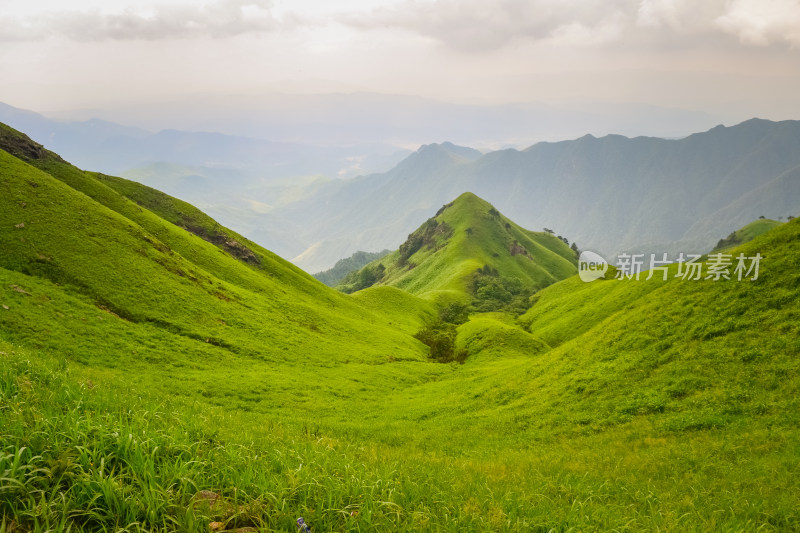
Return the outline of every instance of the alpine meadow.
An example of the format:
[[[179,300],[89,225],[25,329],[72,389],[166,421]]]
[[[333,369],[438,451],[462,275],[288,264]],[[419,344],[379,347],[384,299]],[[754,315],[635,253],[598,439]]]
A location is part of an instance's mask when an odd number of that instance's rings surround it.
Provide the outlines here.
[[[637,273],[618,263],[590,284],[580,277],[579,245],[553,230],[529,231],[468,190],[418,220],[418,228],[393,252],[352,257],[352,272],[329,274],[333,289],[183,201],[133,181],[79,169],[20,132],[2,124],[0,140],[0,532],[155,531],[377,531],[800,531],[800,222],[762,219],[733,232],[691,262],[703,275],[687,276],[688,263],[674,262]]]

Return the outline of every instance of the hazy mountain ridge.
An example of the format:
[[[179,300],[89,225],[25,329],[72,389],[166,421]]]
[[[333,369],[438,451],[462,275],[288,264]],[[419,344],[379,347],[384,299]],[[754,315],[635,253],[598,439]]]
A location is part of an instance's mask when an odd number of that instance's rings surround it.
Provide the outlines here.
[[[431,210],[470,189],[527,228],[549,227],[573,238],[581,247],[602,253],[611,259],[620,251],[675,253],[709,249],[716,241],[758,216],[783,217],[800,212],[800,157],[797,121],[773,122],[753,119],[732,127],[719,126],[678,140],[610,135],[598,138],[588,134],[571,141],[537,143],[524,150],[505,149],[484,154],[449,143],[425,145],[386,172],[341,180],[299,174],[321,163],[301,146],[219,134],[166,131],[155,134],[102,121],[62,124],[33,113],[3,106],[0,114],[9,115],[59,145],[89,153],[99,165],[81,165],[104,171],[105,161],[123,167],[148,157],[169,159],[175,162],[146,163],[125,175],[196,204],[212,216],[310,271],[320,271],[357,250],[374,251],[398,246]],[[332,172],[348,164],[356,174],[364,161],[336,159],[339,148],[329,147],[313,153],[335,163],[326,169]],[[394,156],[385,152],[381,164],[389,166]]]
[[[234,226],[247,236],[294,260],[307,271],[321,271],[354,251],[393,248],[414,228],[425,211],[471,189],[526,227],[550,227],[573,236],[582,245],[610,255],[624,249],[674,251],[678,246],[703,247],[760,214],[776,217],[787,213],[713,213],[723,208],[717,201],[693,206],[701,199],[693,193],[687,201],[673,194],[669,200],[672,212],[658,208],[658,216],[649,216],[658,201],[635,195],[629,184],[639,176],[641,182],[672,180],[681,185],[682,169],[668,162],[669,157],[689,157],[704,175],[716,164],[704,155],[672,152],[663,143],[688,141],[689,144],[702,144],[696,133],[681,141],[667,141],[655,138],[626,138],[615,134],[599,138],[590,135],[572,141],[538,143],[524,150],[507,149],[488,153],[473,164],[461,166],[477,154],[444,142],[441,147],[450,154],[434,163],[421,161],[420,153],[382,175],[372,174],[351,184],[319,177],[368,173],[372,167],[387,168],[399,159],[400,151],[379,144],[346,147],[300,145],[291,141],[272,142],[242,135],[162,131],[156,134],[95,119],[81,123],[58,123],[31,112],[2,106],[0,114],[82,167],[124,175],[194,203],[227,225]],[[342,109],[370,109],[374,121],[391,97],[351,98],[345,94],[322,98],[308,110],[316,109],[322,114],[318,120],[345,119]],[[532,128],[553,124],[558,112],[543,105],[506,106],[500,115]],[[442,115],[440,123],[466,128],[469,124],[492,123],[492,106],[456,106]],[[255,113],[248,120],[283,113],[303,102],[317,102],[313,98],[295,98],[287,109],[263,108],[264,102],[253,102]],[[194,126],[264,135],[269,132],[233,126],[236,122],[213,122],[214,109],[208,108],[210,122]],[[400,99],[409,109],[427,109],[434,103],[418,99]],[[553,116],[545,122],[528,121],[526,112],[548,112]],[[688,216],[699,209],[710,211],[706,220],[694,218],[687,228]],[[371,132],[371,140],[388,139],[386,131],[357,126]],[[399,110],[386,120],[408,125],[408,117]],[[719,192],[720,199],[731,193],[746,194],[734,186]],[[482,119],[471,122],[461,115],[469,109]],[[787,211],[794,211],[796,204],[779,195]],[[574,219],[587,216],[590,223],[581,229]],[[599,179],[611,182],[601,191],[594,187]],[[672,172],[653,173],[653,167],[672,168]],[[715,136],[717,127],[699,136]],[[723,165],[732,159],[726,155],[718,160]],[[584,130],[599,131],[587,122]],[[754,143],[754,131],[744,136]],[[749,150],[734,153],[739,160]],[[642,160],[642,155],[651,152],[650,159]],[[556,138],[558,129],[551,129],[551,136]],[[770,156],[752,154],[757,159]]]
[[[155,133],[139,128],[125,126],[99,119],[79,121],[56,121],[34,112],[19,109],[0,103],[0,121],[28,134],[31,138],[47,146],[81,167],[116,175],[126,174],[188,200],[207,201],[220,191],[225,191],[233,197],[246,197],[252,190],[276,180],[311,175],[324,175],[329,178],[348,177],[392,167],[409,151],[379,140],[345,144],[315,144],[290,141],[275,141],[240,135],[200,131],[182,131],[175,129],[163,129]],[[214,190],[210,192],[162,180],[157,171],[159,164],[168,164],[189,169],[195,168],[198,174],[216,174],[218,179],[209,181],[206,185]],[[148,173],[155,165],[156,175],[149,179]]]
[[[273,211],[269,215],[294,230],[294,238],[290,248],[281,249],[282,254],[310,270],[315,270],[314,265],[327,266],[328,261],[319,261],[322,256],[334,261],[341,258],[343,249],[377,250],[397,247],[407,235],[440,206],[461,194],[463,189],[439,202],[436,198],[442,194],[428,196],[424,191],[438,187],[437,176],[449,170],[460,168],[479,158],[481,152],[445,143],[423,146],[386,173],[359,177],[351,180],[330,182],[321,186],[313,193],[299,201]],[[275,230],[268,224],[249,236],[260,242],[268,242],[270,232]],[[387,235],[398,235],[385,245]]]
[[[359,251],[347,258],[341,259],[329,270],[312,274],[316,279],[331,287],[335,287],[345,276],[354,271],[358,270],[367,264],[388,254],[391,251],[387,249],[380,252],[371,253],[367,252]]]
[[[350,252],[351,247],[366,249],[398,243],[413,227],[403,216],[429,206],[447,202],[465,190],[472,191],[527,228],[549,227],[574,239],[582,249],[591,249],[610,256],[622,251],[669,252],[707,250],[720,238],[761,215],[777,218],[800,212],[800,186],[795,178],[800,159],[800,121],[775,122],[753,119],[735,126],[722,126],[678,140],[612,135],[600,138],[587,135],[573,141],[539,143],[521,151],[510,149],[488,153],[472,161],[449,162],[441,157],[438,165],[411,170],[413,164],[423,159],[419,151],[388,173],[366,177],[350,184],[351,202],[337,202],[335,196],[315,195],[276,213],[290,220],[307,215],[302,206],[315,206],[315,217],[336,222],[307,234],[306,239],[324,244],[296,260],[301,266],[324,263],[338,244],[341,256]]]
[[[427,144],[446,138],[457,144],[486,149],[502,146],[525,146],[539,141],[569,139],[588,132],[597,135],[616,133],[632,136],[653,135],[668,137],[684,136],[730,119],[702,111],[626,102],[576,102],[557,105],[538,102],[502,103],[453,103],[413,95],[352,92],[347,93],[297,94],[273,93],[253,95],[233,95],[226,98],[210,98],[197,95],[174,101],[136,105],[115,109],[93,109],[59,114],[71,120],[84,120],[95,117],[154,130],[173,128],[189,131],[214,131],[247,137],[290,141],[302,139],[314,144],[360,143],[378,140],[398,145]]]

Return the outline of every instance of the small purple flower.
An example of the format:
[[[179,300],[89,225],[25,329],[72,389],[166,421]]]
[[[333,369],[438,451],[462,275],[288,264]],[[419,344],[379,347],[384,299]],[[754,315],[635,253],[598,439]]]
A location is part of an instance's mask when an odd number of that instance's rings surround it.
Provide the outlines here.
[[[299,527],[301,532],[305,533],[309,533],[311,532],[311,528],[307,525],[302,517],[299,517],[297,520],[298,527]]]

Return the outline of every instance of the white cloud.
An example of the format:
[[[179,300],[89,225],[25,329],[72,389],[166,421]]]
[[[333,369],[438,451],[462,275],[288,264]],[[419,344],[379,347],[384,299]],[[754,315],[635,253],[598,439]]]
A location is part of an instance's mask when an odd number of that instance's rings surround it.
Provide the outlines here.
[[[677,33],[690,46],[693,35],[703,39],[711,35],[733,35],[744,45],[780,44],[800,45],[800,0],[496,0],[489,2],[482,0],[351,0],[334,3],[322,3],[316,0],[210,0],[203,2],[188,0],[141,0],[132,5],[133,0],[84,0],[82,9],[63,10],[49,0],[3,0],[11,3],[0,17],[0,41],[38,41],[56,37],[82,42],[103,41],[152,41],[177,38],[222,38],[245,34],[272,33],[306,27],[318,30],[335,26],[347,31],[372,30],[376,31],[401,30],[464,52],[492,52],[520,42],[579,47],[615,43],[674,41]]]
[[[734,34],[745,45],[761,45],[775,43],[800,44],[800,0],[498,0],[490,2],[483,0],[404,0],[394,5],[366,11],[343,13],[336,18],[342,24],[363,30],[398,29],[419,35],[457,50],[468,52],[490,52],[520,41],[577,46],[591,46],[613,43],[675,43],[678,36],[683,47],[710,42],[710,38],[726,38],[726,34]]]
[[[248,33],[272,32],[295,23],[291,16],[279,21],[272,15],[272,0],[218,0],[208,4],[163,4],[150,7],[127,7],[115,12],[106,12],[96,7],[82,11],[53,11],[22,17],[0,19],[0,41],[34,41],[54,37],[61,37],[77,41],[140,40],[155,40],[173,38],[214,37],[226,37]]]
[[[367,30],[374,29],[397,28],[419,34],[457,49],[468,51],[487,51],[499,49],[517,40],[551,40],[563,37],[571,44],[591,43],[607,39],[611,28],[619,29],[620,19],[636,5],[635,0],[502,0],[491,2],[480,0],[445,0],[429,1],[407,0],[394,6],[381,8],[365,13],[341,15],[338,20],[344,24]]]
[[[799,0],[346,0],[0,0],[0,100],[38,110],[101,106],[101,102],[124,102],[183,98],[185,94],[261,94],[267,91],[405,93],[463,102],[494,102],[626,99],[676,107],[697,107],[788,102],[787,108],[798,109],[793,89],[798,86]]]
[[[693,15],[696,17],[698,7],[698,2],[693,2],[689,0],[642,0],[638,9],[637,16],[637,25],[649,28],[660,28],[665,26],[673,30],[681,30]]]
[[[800,0],[733,0],[729,4],[725,13],[716,19],[715,24],[725,31],[738,36],[741,42],[752,45],[763,46],[775,43],[787,43],[793,47],[800,46]]]
[[[617,41],[623,36],[627,25],[627,15],[619,10],[610,14],[591,26],[587,26],[583,23],[577,21],[562,25],[552,30],[551,35],[551,43],[557,45],[580,46],[592,46]]]

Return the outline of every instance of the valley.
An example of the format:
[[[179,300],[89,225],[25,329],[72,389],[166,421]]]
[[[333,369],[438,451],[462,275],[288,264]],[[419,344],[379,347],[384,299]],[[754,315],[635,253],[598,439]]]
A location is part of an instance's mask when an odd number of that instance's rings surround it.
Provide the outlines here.
[[[473,192],[463,189],[435,207],[406,211],[416,227],[401,246],[345,278],[339,292],[185,202],[133,181],[79,169],[17,131],[0,125],[0,510],[0,531],[296,531],[299,516],[316,531],[786,531],[798,530],[800,334],[799,275],[800,221],[743,227],[725,253],[763,256],[758,279],[683,280],[670,265],[667,278],[580,281],[573,235],[528,230]],[[466,164],[476,153],[448,154]],[[453,358],[437,357],[437,346],[445,345]]]

